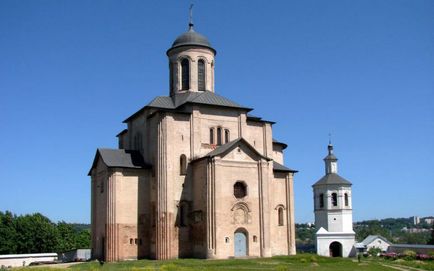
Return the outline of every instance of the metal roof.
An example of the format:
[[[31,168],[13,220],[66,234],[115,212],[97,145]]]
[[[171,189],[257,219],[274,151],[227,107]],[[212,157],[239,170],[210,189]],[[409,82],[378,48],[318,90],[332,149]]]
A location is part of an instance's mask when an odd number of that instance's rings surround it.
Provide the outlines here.
[[[385,238],[379,235],[370,235],[366,237],[361,243],[365,245],[366,246],[368,245],[377,239],[377,238],[382,240],[387,243],[392,244],[392,243]]]
[[[118,167],[119,168],[128,168],[139,169],[150,168],[151,166],[145,163],[142,156],[140,152],[135,150],[115,149],[106,149],[98,148],[90,171],[95,167],[99,156],[106,166],[110,168]]]
[[[214,106],[226,107],[242,109],[249,111],[253,109],[245,107],[224,97],[214,93],[210,91],[206,91],[194,92],[188,91],[184,93],[179,93],[172,96],[159,96],[155,98],[147,105],[123,121],[126,122],[147,108],[154,108],[161,109],[174,110],[178,109],[182,106],[188,104],[198,104]]]
[[[408,248],[412,248],[416,249],[417,248],[422,249],[420,248],[429,249],[434,249],[434,245],[430,245],[416,244],[392,244],[391,247],[395,247]]]
[[[330,173],[328,174],[327,174],[314,184],[313,186],[322,185],[329,185],[334,184],[351,186],[352,185],[351,182],[348,181],[337,174],[335,173]]]
[[[290,172],[295,173],[299,171],[295,170],[288,168],[285,166],[281,164],[276,162],[277,161],[273,161],[273,170],[275,171],[286,172]]]
[[[204,47],[210,49],[216,54],[216,50],[211,46],[211,44],[205,36],[201,34],[194,31],[193,26],[194,25],[190,25],[190,27],[188,31],[182,34],[176,38],[172,45],[170,49],[167,50],[167,55],[173,49],[185,46],[197,46]]]
[[[282,145],[284,150],[285,149],[286,149],[288,145],[273,138],[272,140],[273,144],[275,144]]]

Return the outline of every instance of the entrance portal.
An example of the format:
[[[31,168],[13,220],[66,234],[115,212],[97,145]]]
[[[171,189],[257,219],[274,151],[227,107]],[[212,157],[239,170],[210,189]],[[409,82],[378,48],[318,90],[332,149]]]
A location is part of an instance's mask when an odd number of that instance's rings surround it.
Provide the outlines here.
[[[248,247],[247,243],[248,239],[247,236],[247,232],[242,229],[238,229],[234,234],[234,256],[236,257],[240,257],[247,256],[247,251]]]
[[[330,257],[342,257],[342,244],[336,241],[334,242],[332,242],[329,247]]]

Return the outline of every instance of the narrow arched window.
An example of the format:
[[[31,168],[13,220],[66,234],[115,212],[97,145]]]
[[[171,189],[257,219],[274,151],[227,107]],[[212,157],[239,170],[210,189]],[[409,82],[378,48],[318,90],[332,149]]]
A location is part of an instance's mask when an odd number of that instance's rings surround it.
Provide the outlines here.
[[[182,85],[182,90],[189,90],[190,88],[190,70],[189,60],[185,58],[181,61],[181,65]]]
[[[217,128],[217,145],[221,145],[222,143],[222,128],[218,127],[220,128]]]
[[[283,226],[284,224],[284,218],[283,207],[279,207],[278,210],[278,224],[279,226]]]
[[[324,206],[324,194],[321,193],[319,197],[319,204],[320,208],[323,208]]]
[[[173,73],[174,73],[173,69],[173,65],[170,61],[169,64],[169,72],[170,84],[169,88],[171,92],[173,89]]]
[[[182,154],[180,157],[180,175],[186,175],[187,171],[187,160],[186,155]]]
[[[229,130],[227,129],[225,129],[225,141],[223,142],[228,143],[229,141]]]
[[[186,226],[188,222],[187,221],[187,214],[188,212],[187,207],[188,207],[186,203],[181,203],[179,209],[179,222],[180,227],[184,227]]]
[[[348,195],[346,192],[344,195],[345,206],[349,206]]]
[[[205,89],[205,61],[202,59],[201,58],[198,62],[198,90],[200,91],[204,91]]]
[[[214,135],[214,128],[210,128],[210,144],[215,144]]]
[[[332,193],[332,206],[337,206],[338,205],[337,202],[337,193]]]

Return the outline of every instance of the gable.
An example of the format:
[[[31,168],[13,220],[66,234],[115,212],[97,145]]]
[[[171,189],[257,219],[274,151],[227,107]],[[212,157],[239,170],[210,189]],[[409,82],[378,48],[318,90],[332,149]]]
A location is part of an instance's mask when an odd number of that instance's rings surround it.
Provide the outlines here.
[[[249,161],[258,161],[264,158],[243,144],[239,144],[239,145],[235,147],[221,156],[220,157],[225,160],[242,161],[248,162]]]
[[[243,138],[239,138],[234,140],[220,146],[213,150],[203,157],[196,160],[213,157],[226,157],[230,152],[233,157],[236,157],[235,153],[232,153],[234,150],[238,153],[243,151],[245,156],[241,154],[236,154],[241,156],[245,159],[247,159],[247,155],[252,160],[258,161],[260,159],[264,159],[268,161],[273,160],[267,157],[266,157],[261,154]]]

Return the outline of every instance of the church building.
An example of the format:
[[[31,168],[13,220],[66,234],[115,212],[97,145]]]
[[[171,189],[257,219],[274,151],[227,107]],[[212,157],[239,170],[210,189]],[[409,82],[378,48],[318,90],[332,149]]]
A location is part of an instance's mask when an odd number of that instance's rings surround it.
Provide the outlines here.
[[[168,96],[159,96],[123,121],[127,128],[118,134],[118,149],[97,149],[89,175],[91,179],[91,238],[93,258],[108,261],[115,261],[140,258],[165,259],[189,257],[215,259],[223,259],[233,257],[269,257],[275,255],[292,255],[296,253],[295,242],[293,177],[297,171],[284,166],[284,151],[287,145],[274,139],[272,127],[274,122],[249,114],[252,109],[215,93],[214,69],[216,52],[206,37],[196,32],[191,21],[188,31],[177,37],[167,52],[169,67],[169,87]]]
[[[323,177],[313,185],[314,201],[315,225],[318,230],[316,234],[316,244],[317,254],[322,256],[339,257],[351,257],[357,255],[354,247],[355,243],[355,232],[353,231],[352,212],[352,200],[351,188],[352,184],[337,174],[337,159],[333,152],[333,145],[329,142],[328,149],[328,155],[324,158],[325,166],[325,176]]]

